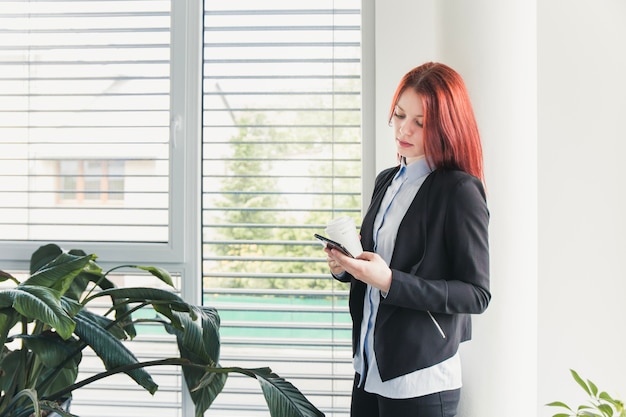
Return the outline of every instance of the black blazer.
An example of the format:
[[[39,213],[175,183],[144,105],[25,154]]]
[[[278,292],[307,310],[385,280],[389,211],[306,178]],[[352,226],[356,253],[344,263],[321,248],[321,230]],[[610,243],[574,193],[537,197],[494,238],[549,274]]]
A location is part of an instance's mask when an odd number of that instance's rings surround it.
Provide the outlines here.
[[[384,381],[437,364],[453,356],[457,352],[460,342],[471,339],[471,320],[469,314],[483,313],[490,300],[488,234],[489,213],[482,183],[476,178],[460,171],[434,170],[425,180],[400,224],[390,265],[392,272],[392,282],[387,297],[381,297],[374,333],[374,347],[381,377]],[[373,224],[384,195],[399,167],[394,167],[381,172],[376,179],[372,200],[361,227],[361,241],[365,251],[373,251]],[[360,334],[366,285],[345,273],[340,281],[351,282],[349,306],[353,322],[353,354],[356,349]],[[427,312],[432,314],[444,333],[443,337]]]

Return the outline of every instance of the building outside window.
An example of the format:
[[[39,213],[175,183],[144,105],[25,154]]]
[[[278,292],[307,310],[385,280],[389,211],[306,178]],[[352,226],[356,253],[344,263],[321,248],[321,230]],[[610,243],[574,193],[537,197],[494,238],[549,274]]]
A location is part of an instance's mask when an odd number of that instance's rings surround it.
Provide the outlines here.
[[[104,205],[124,201],[124,175],[125,161],[81,160],[65,160],[57,162],[58,178],[58,204],[71,203],[83,204],[90,201]]]

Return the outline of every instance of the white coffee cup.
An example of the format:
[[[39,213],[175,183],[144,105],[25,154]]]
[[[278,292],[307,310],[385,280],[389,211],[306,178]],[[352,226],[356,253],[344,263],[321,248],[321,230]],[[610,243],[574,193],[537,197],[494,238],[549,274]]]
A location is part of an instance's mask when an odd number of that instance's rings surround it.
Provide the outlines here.
[[[361,254],[363,250],[356,228],[354,220],[348,216],[343,216],[331,220],[327,225],[325,231],[329,238],[344,245],[349,252],[355,257]]]

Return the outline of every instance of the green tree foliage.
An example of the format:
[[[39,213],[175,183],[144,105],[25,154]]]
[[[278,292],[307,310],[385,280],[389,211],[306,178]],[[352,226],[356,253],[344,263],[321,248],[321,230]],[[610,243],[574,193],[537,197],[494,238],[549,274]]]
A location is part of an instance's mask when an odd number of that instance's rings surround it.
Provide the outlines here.
[[[286,105],[281,103],[259,106],[238,104],[231,114],[232,126],[228,134],[219,129],[211,131],[212,140],[205,145],[205,181],[204,190],[204,286],[207,304],[226,302],[225,321],[237,325],[221,327],[223,334],[235,337],[301,338],[311,340],[350,340],[349,327],[335,328],[334,323],[349,324],[349,315],[333,307],[347,308],[347,285],[334,280],[330,275],[325,254],[312,234],[322,231],[329,220],[340,215],[351,215],[360,223],[361,191],[361,148],[358,136],[360,123],[358,95],[332,96],[297,96]],[[281,322],[277,327],[265,328],[266,323]],[[231,123],[221,120],[213,124],[223,126]],[[301,323],[316,324],[309,328],[301,328]],[[286,305],[294,305],[293,311],[283,310]],[[338,103],[334,100],[347,100],[352,103]],[[353,85],[345,89],[357,90]],[[344,110],[333,111],[338,106]]]
[[[297,117],[306,118],[284,124],[288,116],[255,112],[238,120],[238,133],[230,138],[230,154],[225,167],[225,175],[221,182],[221,197],[214,206],[224,209],[213,220],[222,226],[212,230],[214,241],[231,243],[209,246],[212,252],[221,257],[220,261],[211,265],[212,270],[221,272],[224,277],[211,280],[211,286],[242,288],[299,289],[327,289],[338,284],[329,277],[324,254],[312,238],[313,233],[320,231],[335,214],[328,208],[339,207],[346,212],[360,208],[360,198],[354,190],[360,188],[360,153],[352,156],[351,161],[335,162],[328,155],[335,152],[340,155],[350,155],[356,144],[354,137],[336,138],[337,134],[354,135],[354,129],[332,130],[332,120],[319,120],[323,115],[313,112],[299,112]],[[296,178],[292,194],[285,194],[281,188],[281,172],[290,168],[281,166],[287,160],[295,166],[287,175]],[[299,209],[298,199],[309,198],[308,209]],[[337,181],[337,177],[347,177],[348,181]],[[303,128],[295,126],[319,126],[315,128]],[[316,181],[308,181],[306,177],[315,177]],[[275,120],[283,120],[280,126]],[[333,140],[323,140],[331,136]]]

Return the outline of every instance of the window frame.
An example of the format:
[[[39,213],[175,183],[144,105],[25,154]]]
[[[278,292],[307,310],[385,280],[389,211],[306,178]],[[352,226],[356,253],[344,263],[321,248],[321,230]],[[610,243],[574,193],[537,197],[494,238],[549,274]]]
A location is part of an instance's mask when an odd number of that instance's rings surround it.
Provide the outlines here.
[[[170,129],[169,228],[168,241],[162,243],[102,242],[63,241],[63,247],[80,247],[90,252],[97,253],[100,259],[113,263],[154,263],[157,259],[159,264],[171,269],[188,269],[199,244],[194,237],[193,223],[190,219],[199,219],[198,209],[199,199],[193,196],[200,191],[200,165],[195,161],[199,154],[201,106],[201,95],[198,91],[201,87],[202,2],[198,0],[190,0],[183,2],[171,1],[170,62]],[[39,241],[0,241],[0,261],[5,269],[22,269],[27,267],[31,255],[39,246],[49,242]]]
[[[201,234],[202,126],[203,0],[175,1],[171,0],[170,89],[170,136],[169,221],[170,229],[168,243],[84,242],[75,241],[62,242],[66,248],[76,247],[98,254],[100,262],[104,267],[126,262],[137,264],[143,263],[161,266],[175,273],[181,274],[181,297],[190,302],[200,304],[202,300]],[[374,1],[361,1],[362,97],[361,121],[362,141],[362,211],[366,208],[373,188],[375,173],[375,99],[374,88],[375,62],[374,39]],[[28,269],[30,255],[46,241],[2,241],[0,245],[0,262],[5,270]],[[182,416],[194,416],[194,407],[190,397],[183,389]]]

